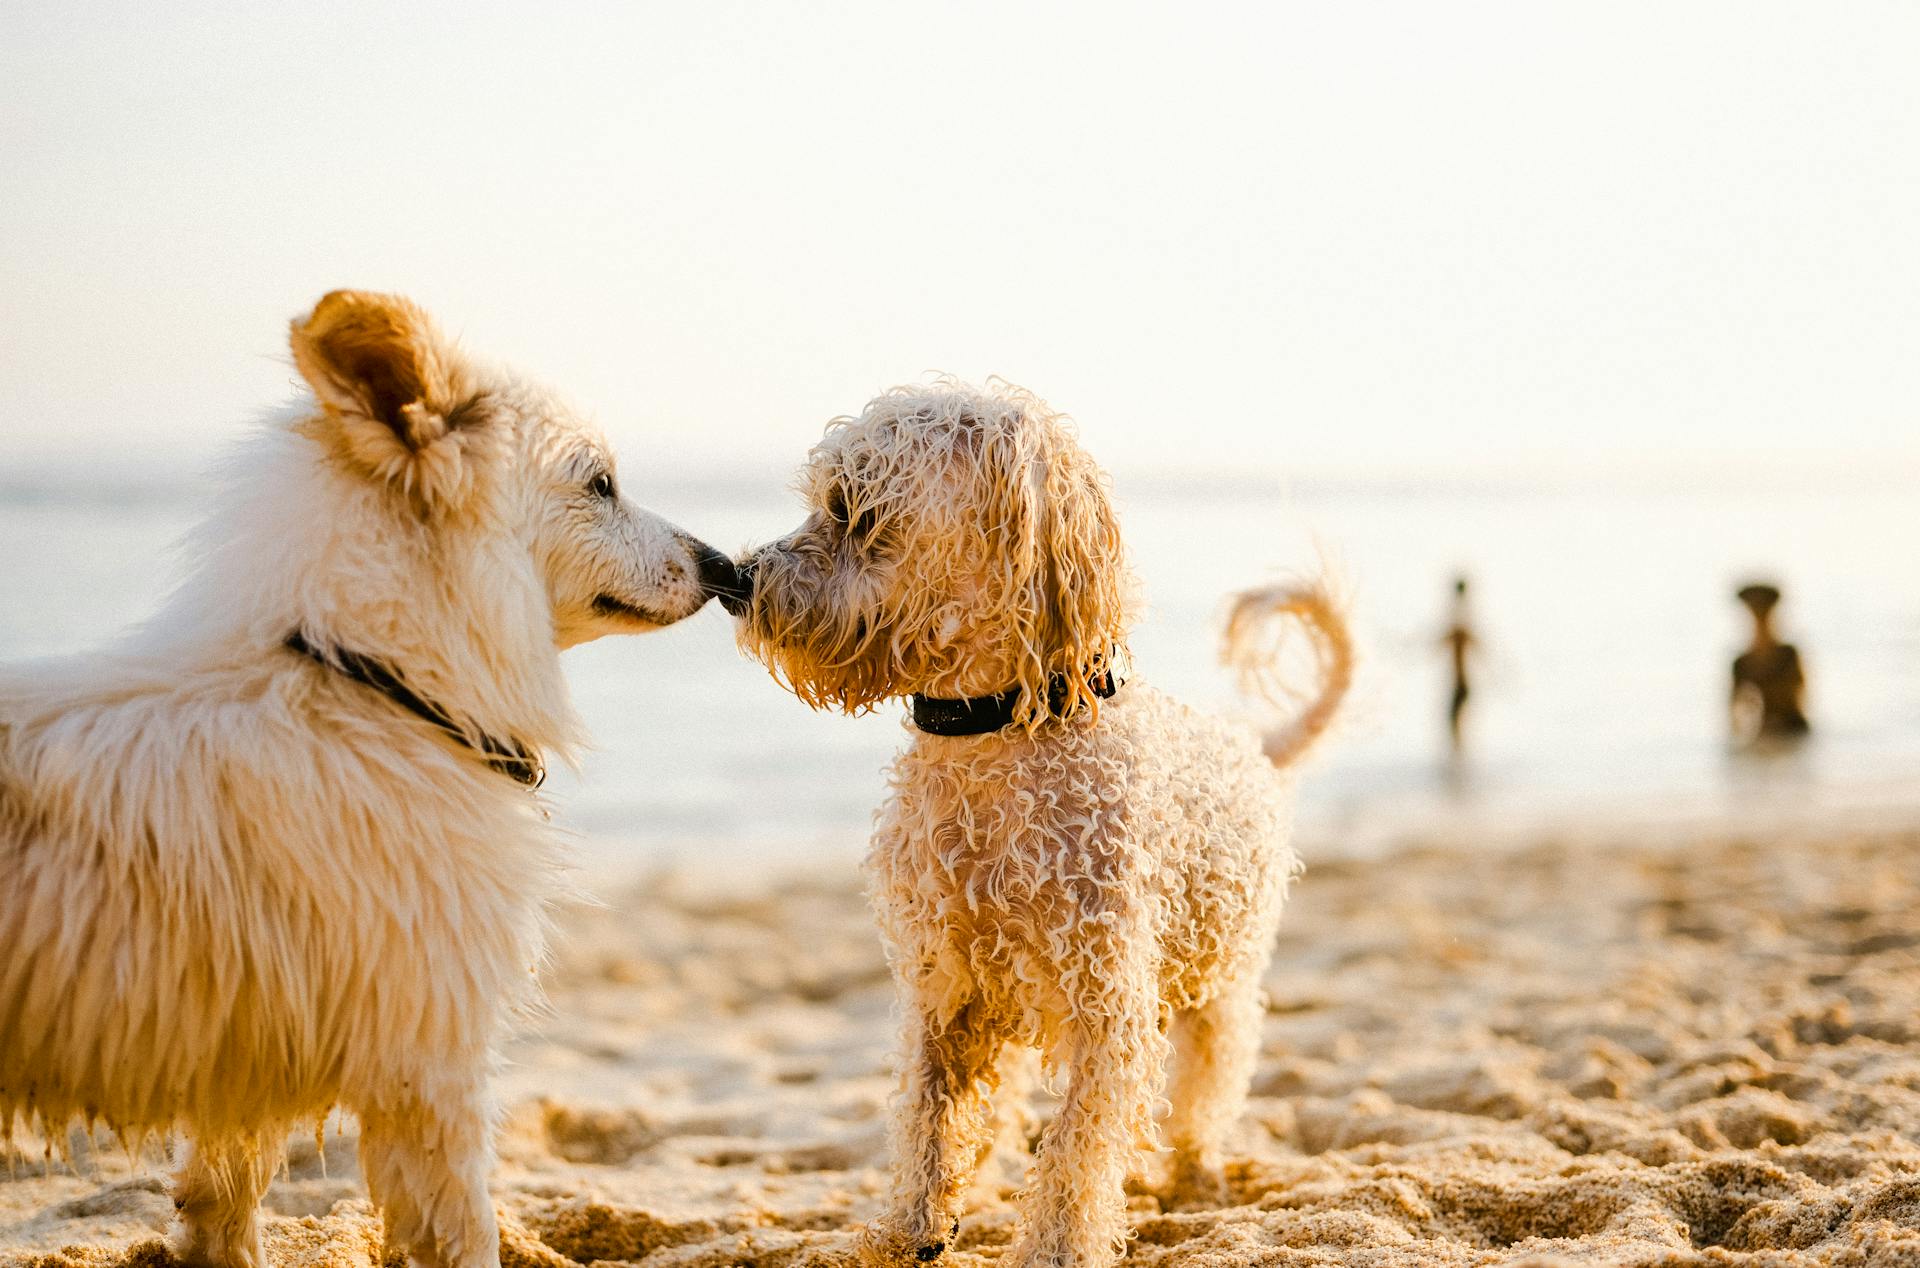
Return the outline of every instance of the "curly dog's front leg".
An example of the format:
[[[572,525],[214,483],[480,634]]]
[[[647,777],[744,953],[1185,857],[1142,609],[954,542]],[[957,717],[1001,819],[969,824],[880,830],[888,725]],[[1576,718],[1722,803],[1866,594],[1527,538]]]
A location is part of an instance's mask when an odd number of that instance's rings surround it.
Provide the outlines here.
[[[1115,1262],[1124,1251],[1128,1234],[1123,1179],[1143,1146],[1153,1139],[1151,1107],[1165,1073],[1167,1044],[1159,1029],[1157,997],[1137,978],[1110,983],[1107,992],[1075,1018],[1068,1035],[1068,1085],[1059,1109],[1041,1137],[1034,1179],[1024,1206],[1025,1231],[1003,1263],[1009,1268],[1094,1268]]]
[[[1005,1040],[1002,1031],[988,1024],[980,1008],[970,1004],[944,1025],[917,1007],[906,1023],[904,1080],[893,1118],[894,1192],[889,1212],[863,1231],[860,1245],[864,1262],[879,1265],[931,1263],[951,1246],[957,1234],[960,1198],[992,1144],[989,1100],[995,1084],[995,1060]]]

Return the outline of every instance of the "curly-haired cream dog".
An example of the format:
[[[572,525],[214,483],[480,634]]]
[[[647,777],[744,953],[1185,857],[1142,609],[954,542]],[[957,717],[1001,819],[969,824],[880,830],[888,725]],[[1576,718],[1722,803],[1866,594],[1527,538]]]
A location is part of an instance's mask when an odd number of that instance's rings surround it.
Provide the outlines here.
[[[1329,723],[1351,677],[1351,646],[1339,608],[1320,588],[1250,592],[1236,600],[1228,626],[1228,656],[1249,684],[1269,689],[1283,615],[1302,619],[1320,661],[1316,698],[1294,724],[1263,739],[1187,709],[1139,681],[1119,682],[1135,592],[1103,473],[1046,405],[1018,389],[980,391],[948,383],[895,390],[829,427],[801,477],[811,514],[796,531],[737,564],[751,598],[722,598],[743,620],[742,643],[807,703],[857,710],[912,695],[911,743],[895,762],[869,860],[872,888],[904,1006],[904,1082],[894,1121],[895,1192],[888,1213],[862,1235],[869,1262],[927,1263],[952,1243],[962,1194],[991,1145],[996,1063],[1008,1042],[1036,1046],[1065,1081],[1063,1102],[1042,1136],[1013,1266],[1105,1263],[1125,1246],[1123,1181],[1140,1147],[1156,1140],[1155,1103],[1164,1089],[1172,1105],[1160,1128],[1174,1152],[1176,1183],[1191,1193],[1217,1186],[1222,1137],[1241,1109],[1258,1042],[1260,980],[1295,859],[1290,847],[1290,764]]]
[[[191,1141],[177,1180],[181,1254],[199,1264],[263,1265],[255,1211],[291,1127],[341,1104],[359,1115],[361,1166],[394,1244],[423,1264],[496,1265],[500,1246],[486,1186],[492,1159],[491,1053],[506,1020],[532,996],[548,898],[560,887],[560,846],[532,792],[544,755],[566,756],[578,735],[556,651],[602,634],[651,629],[688,616],[733,575],[724,557],[619,497],[605,440],[541,390],[468,361],[406,300],[336,291],[292,327],[292,354],[314,396],[269,427],[238,471],[224,509],[198,533],[199,569],[152,626],[118,652],[0,670],[0,1138],[22,1119],[61,1148],[71,1119],[104,1122],[132,1141],[179,1128]]]

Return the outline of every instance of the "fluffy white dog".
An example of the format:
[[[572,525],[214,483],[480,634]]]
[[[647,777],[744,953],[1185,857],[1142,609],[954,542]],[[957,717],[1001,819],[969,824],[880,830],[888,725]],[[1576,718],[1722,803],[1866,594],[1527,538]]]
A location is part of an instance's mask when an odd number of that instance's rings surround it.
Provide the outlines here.
[[[361,1164],[393,1243],[424,1264],[495,1265],[500,1249],[490,1197],[492,1048],[513,1011],[529,1002],[543,948],[544,904],[559,888],[559,847],[532,792],[547,756],[567,756],[579,733],[556,652],[605,633],[654,629],[692,614],[733,572],[722,556],[620,497],[605,440],[543,391],[467,360],[405,299],[337,291],[291,327],[292,356],[314,397],[268,430],[236,473],[225,507],[198,534],[198,571],[142,637],[118,652],[0,672],[0,1132],[22,1120],[62,1143],[71,1119],[104,1122],[131,1139],[179,1128],[191,1141],[177,1180],[181,1254],[215,1266],[263,1264],[254,1214],[291,1126],[343,1104],[359,1116]]]
[[[801,479],[812,513],[796,531],[738,564],[751,597],[722,596],[743,622],[742,643],[808,703],[858,709],[912,695],[911,742],[894,764],[869,859],[871,885],[904,1009],[903,1087],[893,1120],[895,1188],[889,1212],[862,1235],[869,1263],[928,1263],[952,1244],[962,1195],[995,1138],[989,1101],[1008,1042],[1036,1047],[1064,1080],[1063,1102],[1042,1135],[1011,1266],[1100,1264],[1125,1247],[1124,1176],[1159,1126],[1174,1151],[1175,1188],[1203,1196],[1218,1189],[1221,1139],[1240,1113],[1259,1040],[1260,981],[1295,858],[1289,846],[1291,785],[1283,771],[1328,724],[1351,679],[1351,647],[1340,609],[1320,587],[1249,592],[1233,605],[1227,651],[1250,685],[1271,689],[1282,615],[1301,618],[1320,660],[1315,698],[1292,725],[1263,739],[1192,711],[1121,672],[1135,591],[1103,473],[1045,404],[1016,389],[980,391],[945,383],[894,390],[828,427]],[[1157,1126],[1153,1109],[1164,1087],[1171,1109]]]

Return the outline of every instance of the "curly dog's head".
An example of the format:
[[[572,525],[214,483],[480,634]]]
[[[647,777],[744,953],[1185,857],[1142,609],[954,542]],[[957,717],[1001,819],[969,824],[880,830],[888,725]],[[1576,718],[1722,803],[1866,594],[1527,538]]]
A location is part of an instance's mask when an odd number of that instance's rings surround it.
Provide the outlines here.
[[[1029,393],[992,380],[985,391],[943,379],[930,385],[896,388],[871,401],[859,418],[836,418],[811,452],[798,484],[811,513],[789,536],[745,555],[739,567],[752,584],[751,598],[732,606],[743,619],[741,643],[807,703],[856,710],[912,693],[960,698],[1023,689],[1015,720],[1030,729],[1046,719],[1049,678],[1058,674],[1068,687],[1063,713],[1096,703],[1088,683],[1125,651],[1136,588],[1124,554],[1105,474],[1078,443],[1067,421]]]

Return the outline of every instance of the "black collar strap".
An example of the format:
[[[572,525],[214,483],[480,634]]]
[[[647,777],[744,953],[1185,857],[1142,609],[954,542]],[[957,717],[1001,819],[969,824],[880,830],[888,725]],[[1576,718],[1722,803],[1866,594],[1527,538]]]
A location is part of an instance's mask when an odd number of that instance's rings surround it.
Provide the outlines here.
[[[406,686],[395,671],[376,659],[337,647],[329,656],[317,650],[297,628],[284,642],[288,648],[373,689],[441,730],[462,746],[480,756],[488,767],[531,789],[542,785],[546,771],[538,757],[516,741],[503,741],[481,733],[477,745],[445,709],[422,698]]]
[[[912,720],[917,729],[930,734],[945,736],[973,736],[999,731],[1011,724],[1022,690],[1017,687],[996,695],[956,699],[931,697],[915,693],[911,698]],[[1048,708],[1049,715],[1059,716],[1066,703],[1069,683],[1065,675],[1055,674],[1049,679]],[[1112,698],[1121,684],[1110,669],[1087,682],[1093,694],[1100,699]]]

